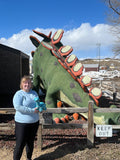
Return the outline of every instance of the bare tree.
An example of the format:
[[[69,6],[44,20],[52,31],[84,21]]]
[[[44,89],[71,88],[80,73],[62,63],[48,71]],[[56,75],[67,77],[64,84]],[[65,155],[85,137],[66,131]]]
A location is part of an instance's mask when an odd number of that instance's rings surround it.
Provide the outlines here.
[[[111,26],[111,31],[116,37],[116,41],[113,47],[113,49],[112,49],[115,55],[114,58],[115,56],[120,54],[120,0],[104,0],[107,5],[109,9],[108,16],[107,15],[108,19],[108,20]]]

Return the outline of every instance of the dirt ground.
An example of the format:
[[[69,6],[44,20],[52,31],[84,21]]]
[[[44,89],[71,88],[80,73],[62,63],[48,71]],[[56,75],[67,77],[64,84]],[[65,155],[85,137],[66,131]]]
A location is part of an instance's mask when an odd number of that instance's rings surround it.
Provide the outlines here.
[[[119,152],[120,144],[118,143],[102,143],[98,145],[94,148],[89,149],[81,144],[81,145],[78,143],[73,144],[69,143],[70,144],[65,144],[57,145],[54,147],[49,148],[44,150],[41,152],[36,148],[34,149],[33,156],[33,160],[69,160],[120,160],[120,150]],[[0,159],[3,160],[12,160],[13,154],[13,149],[7,149],[4,147],[0,149]],[[22,160],[26,160],[25,152],[25,150],[21,159]]]
[[[95,143],[93,147],[89,148],[87,145],[87,137],[86,135],[87,133],[85,129],[63,129],[65,130],[57,129],[43,129],[42,137],[43,139],[43,147],[41,152],[37,145],[37,137],[36,137],[34,150],[32,160],[83,160],[120,160],[120,133],[114,133],[112,138],[99,138],[95,137]],[[0,131],[0,160],[12,160],[13,158],[13,152],[15,145],[15,139],[14,130],[10,130],[8,131]],[[24,150],[21,160],[26,160],[26,156],[25,149]]]

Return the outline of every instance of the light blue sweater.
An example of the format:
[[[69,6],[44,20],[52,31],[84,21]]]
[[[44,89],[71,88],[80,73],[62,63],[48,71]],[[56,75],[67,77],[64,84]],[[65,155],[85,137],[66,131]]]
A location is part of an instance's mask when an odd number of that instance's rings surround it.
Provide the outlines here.
[[[24,90],[20,90],[16,92],[13,98],[13,104],[16,111],[15,116],[15,121],[21,123],[34,123],[38,121],[39,119],[39,113],[35,113],[34,110],[34,109],[36,106],[36,101],[35,103],[34,98],[38,96],[38,95],[35,91],[31,90],[28,92],[22,91]]]

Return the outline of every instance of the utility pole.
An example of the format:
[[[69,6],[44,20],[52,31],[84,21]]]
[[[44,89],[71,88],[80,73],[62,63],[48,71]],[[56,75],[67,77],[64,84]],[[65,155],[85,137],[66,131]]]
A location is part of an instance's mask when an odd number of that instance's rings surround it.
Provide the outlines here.
[[[96,44],[98,48],[98,54],[99,64],[99,68],[100,66],[100,48],[101,44],[99,43]]]

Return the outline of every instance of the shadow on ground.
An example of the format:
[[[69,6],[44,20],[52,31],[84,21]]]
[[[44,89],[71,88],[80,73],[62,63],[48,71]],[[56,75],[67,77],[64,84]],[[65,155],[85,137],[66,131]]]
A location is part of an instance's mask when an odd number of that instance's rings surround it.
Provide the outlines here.
[[[103,143],[103,144],[108,143],[120,143],[120,134],[116,134],[112,137],[108,138],[99,138],[95,137],[95,143],[93,147],[88,147],[87,144],[87,140],[86,136],[79,136],[77,137],[73,135],[68,136],[64,138],[61,138],[59,134],[57,139],[56,135],[54,139],[54,135],[49,137],[46,139],[44,140],[51,141],[51,140],[56,142],[55,143],[48,145],[44,147],[43,146],[43,151],[47,150],[45,149],[51,149],[49,148],[55,147],[55,149],[51,150],[51,153],[50,150],[49,151],[49,153],[46,153],[34,159],[35,160],[44,160],[48,159],[51,160],[60,159],[64,159],[64,157],[68,155],[75,154],[76,152],[85,150],[86,148],[93,149],[91,148],[99,149],[99,145]]]

